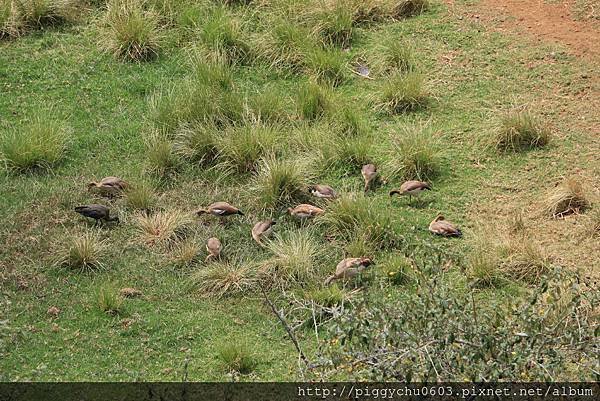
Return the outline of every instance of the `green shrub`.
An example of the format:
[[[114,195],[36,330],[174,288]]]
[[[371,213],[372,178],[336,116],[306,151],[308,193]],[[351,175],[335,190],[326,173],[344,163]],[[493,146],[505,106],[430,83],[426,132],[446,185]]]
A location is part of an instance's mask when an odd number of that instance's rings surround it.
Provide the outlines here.
[[[377,259],[377,269],[388,283],[395,285],[401,285],[409,283],[414,280],[415,276],[414,268],[410,259],[404,255],[398,254],[391,254],[381,260]]]
[[[22,172],[40,169],[49,169],[55,165],[63,159],[67,146],[67,130],[64,124],[53,119],[47,114],[38,114],[29,123],[18,129],[12,129],[5,133],[0,139],[0,154],[7,168],[18,172]]]
[[[104,50],[119,58],[130,61],[145,61],[150,60],[158,56],[163,39],[163,35],[158,16],[153,10],[145,7],[144,1],[136,0],[110,0],[107,4],[107,10],[104,20],[105,25],[103,37],[100,43]]]
[[[531,149],[545,146],[550,141],[550,131],[536,118],[528,111],[514,111],[508,113],[502,117],[501,125],[493,138],[493,145],[500,151],[515,151]]]
[[[318,305],[325,307],[330,307],[338,305],[342,303],[346,299],[347,295],[345,291],[336,285],[330,285],[325,287],[312,288],[304,291],[302,295],[305,300],[314,302]]]

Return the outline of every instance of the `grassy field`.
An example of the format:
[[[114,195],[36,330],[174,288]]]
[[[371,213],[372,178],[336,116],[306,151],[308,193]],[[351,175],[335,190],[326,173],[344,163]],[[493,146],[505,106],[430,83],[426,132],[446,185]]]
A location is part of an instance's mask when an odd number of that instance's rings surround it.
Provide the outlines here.
[[[309,376],[285,331],[261,296],[259,283],[291,322],[295,317],[289,307],[296,298],[327,306],[358,297],[351,284],[323,288],[322,283],[344,256],[369,256],[375,261],[364,282],[369,297],[393,302],[420,296],[421,276],[443,281],[453,291],[468,295],[483,308],[524,300],[552,270],[562,267],[580,276],[584,295],[598,276],[598,166],[600,114],[585,99],[600,84],[592,78],[596,61],[575,59],[566,50],[500,34],[451,15],[440,1],[410,12],[395,7],[403,1],[335,1],[303,6],[301,1],[183,2],[124,0],[77,8],[73,16],[7,29],[0,43],[0,152],[5,163],[0,175],[0,380],[66,381],[191,380],[292,380]],[[597,332],[581,353],[591,356],[556,367],[563,379],[592,379],[598,375]],[[106,199],[87,191],[86,183],[107,176],[120,176],[134,188],[122,198]],[[76,205],[96,202],[110,206],[121,222],[97,227],[72,211]],[[329,338],[325,325],[316,333],[310,324],[295,333],[310,360],[317,360]],[[414,203],[387,194],[408,178],[431,181],[433,189]],[[221,224],[217,218],[195,216],[194,210],[224,200],[246,212]],[[434,238],[426,228],[439,212],[462,227],[462,239]],[[272,217],[278,220],[272,242],[264,249],[253,242],[249,232],[256,221]],[[324,217],[301,225],[284,212],[302,201],[325,208]],[[342,197],[328,203],[309,197],[306,187],[316,183],[330,184]],[[377,164],[382,182],[363,196],[362,164]],[[223,243],[223,261],[204,263],[206,239],[215,236]],[[83,268],[72,247],[85,238],[97,252]],[[117,295],[124,286],[141,290],[141,297],[123,299]],[[436,254],[430,271],[423,270],[419,254]],[[591,328],[597,327],[597,304],[586,305]],[[357,63],[370,66],[369,79],[352,72]],[[353,373],[339,370],[331,378],[357,378]],[[525,380],[556,378],[550,375],[518,377]],[[128,43],[121,29],[138,34]],[[528,365],[526,360],[515,363],[521,371]]]

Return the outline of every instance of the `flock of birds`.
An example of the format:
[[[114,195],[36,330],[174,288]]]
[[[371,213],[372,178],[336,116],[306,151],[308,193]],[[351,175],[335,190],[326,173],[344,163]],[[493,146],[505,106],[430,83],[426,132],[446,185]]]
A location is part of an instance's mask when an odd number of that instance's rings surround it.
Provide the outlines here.
[[[327,285],[336,280],[352,279],[373,263],[372,259],[367,257],[358,258],[346,258],[339,262],[334,273],[325,280],[324,284]],[[98,182],[92,182],[88,184],[88,188],[102,196],[113,197],[121,195],[129,186],[127,182],[117,177],[107,177]],[[75,207],[75,211],[81,215],[95,220],[95,225],[106,222],[119,222],[119,217],[111,216],[109,207],[99,204],[89,204]],[[196,215],[200,216],[206,214],[222,218],[237,215],[245,215],[240,209],[226,202],[219,201],[197,210]],[[463,234],[456,225],[446,220],[443,215],[438,215],[429,225],[429,231],[434,234],[446,237],[459,237]],[[431,190],[430,183],[414,180],[405,181],[398,189],[391,190],[389,195],[409,196],[409,202],[424,191]],[[296,219],[305,220],[321,215],[325,212],[322,208],[309,204],[304,203],[287,209],[287,213]],[[265,246],[263,240],[269,237],[276,223],[273,218],[255,223],[251,231],[251,237],[261,246]],[[378,172],[376,166],[372,164],[367,164],[362,167],[361,172],[364,182],[364,191],[367,192],[378,178]],[[317,198],[330,200],[336,198],[337,194],[333,188],[328,185],[319,184],[309,187],[310,193]],[[207,240],[206,248],[208,255],[204,261],[208,262],[220,258],[222,246],[218,238],[212,237]]]

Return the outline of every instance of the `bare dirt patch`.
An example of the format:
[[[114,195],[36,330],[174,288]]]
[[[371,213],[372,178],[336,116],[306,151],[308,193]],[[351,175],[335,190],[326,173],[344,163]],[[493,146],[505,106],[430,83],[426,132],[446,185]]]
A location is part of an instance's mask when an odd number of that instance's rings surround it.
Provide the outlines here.
[[[476,14],[470,15],[474,18],[494,22],[496,30],[519,33],[526,33],[540,41],[559,43],[566,46],[574,55],[595,58],[600,57],[600,29],[597,22],[589,20],[578,20],[574,13],[574,1],[547,2],[542,0],[482,0],[476,7]],[[456,5],[454,0],[445,0],[452,10]]]

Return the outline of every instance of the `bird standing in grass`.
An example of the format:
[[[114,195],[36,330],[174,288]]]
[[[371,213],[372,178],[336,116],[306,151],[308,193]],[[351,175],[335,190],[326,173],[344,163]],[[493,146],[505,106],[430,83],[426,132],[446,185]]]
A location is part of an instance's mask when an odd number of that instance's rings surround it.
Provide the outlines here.
[[[308,204],[301,204],[293,208],[288,208],[288,213],[292,216],[301,219],[306,219],[311,218],[324,213],[324,210],[318,207]]]
[[[276,223],[276,221],[272,219],[263,221],[257,222],[252,229],[251,233],[253,238],[260,246],[264,246],[262,239],[267,237],[273,232],[273,227]]]
[[[212,238],[209,238],[206,245],[206,249],[208,253],[208,255],[205,260],[205,262],[208,262],[215,259],[219,259],[220,257],[222,247],[221,244],[220,240],[214,237],[210,237]]]
[[[415,197],[422,193],[425,190],[431,190],[430,185],[426,182],[418,181],[414,180],[410,180],[403,183],[400,187],[401,188],[390,191],[389,195],[392,196],[396,194],[403,196],[409,195],[409,202],[412,202],[412,197],[415,196]]]
[[[448,221],[446,221],[444,215],[439,215],[429,224],[429,231],[434,234],[447,237],[458,237],[462,236],[461,230],[454,224]]]
[[[373,164],[367,164],[362,167],[361,172],[365,182],[364,189],[365,192],[367,192],[377,178],[378,174],[376,166]]]
[[[327,278],[324,283],[324,285],[328,285],[335,280],[344,279],[349,279],[354,277],[365,269],[372,264],[372,260],[369,258],[362,257],[360,258],[347,258],[338,263],[335,273]]]
[[[311,187],[310,188],[310,193],[314,196],[319,198],[328,199],[332,199],[336,198],[337,195],[335,191],[331,186],[327,185],[318,184]]]
[[[106,177],[99,181],[100,182],[93,181],[88,184],[88,189],[91,191],[96,192],[103,196],[111,197],[121,195],[123,191],[127,189],[129,186],[127,182],[118,177],[109,176],[111,177]]]
[[[203,214],[209,214],[223,218],[224,217],[238,214],[243,216],[244,214],[242,211],[226,202],[215,202],[208,206],[208,207],[197,210],[196,214],[199,216]]]
[[[110,216],[110,209],[104,205],[96,204],[92,204],[88,205],[78,206],[73,210],[78,213],[85,217],[91,218],[95,220],[95,225],[102,221],[105,222],[119,222],[119,218],[115,216],[113,217]]]

